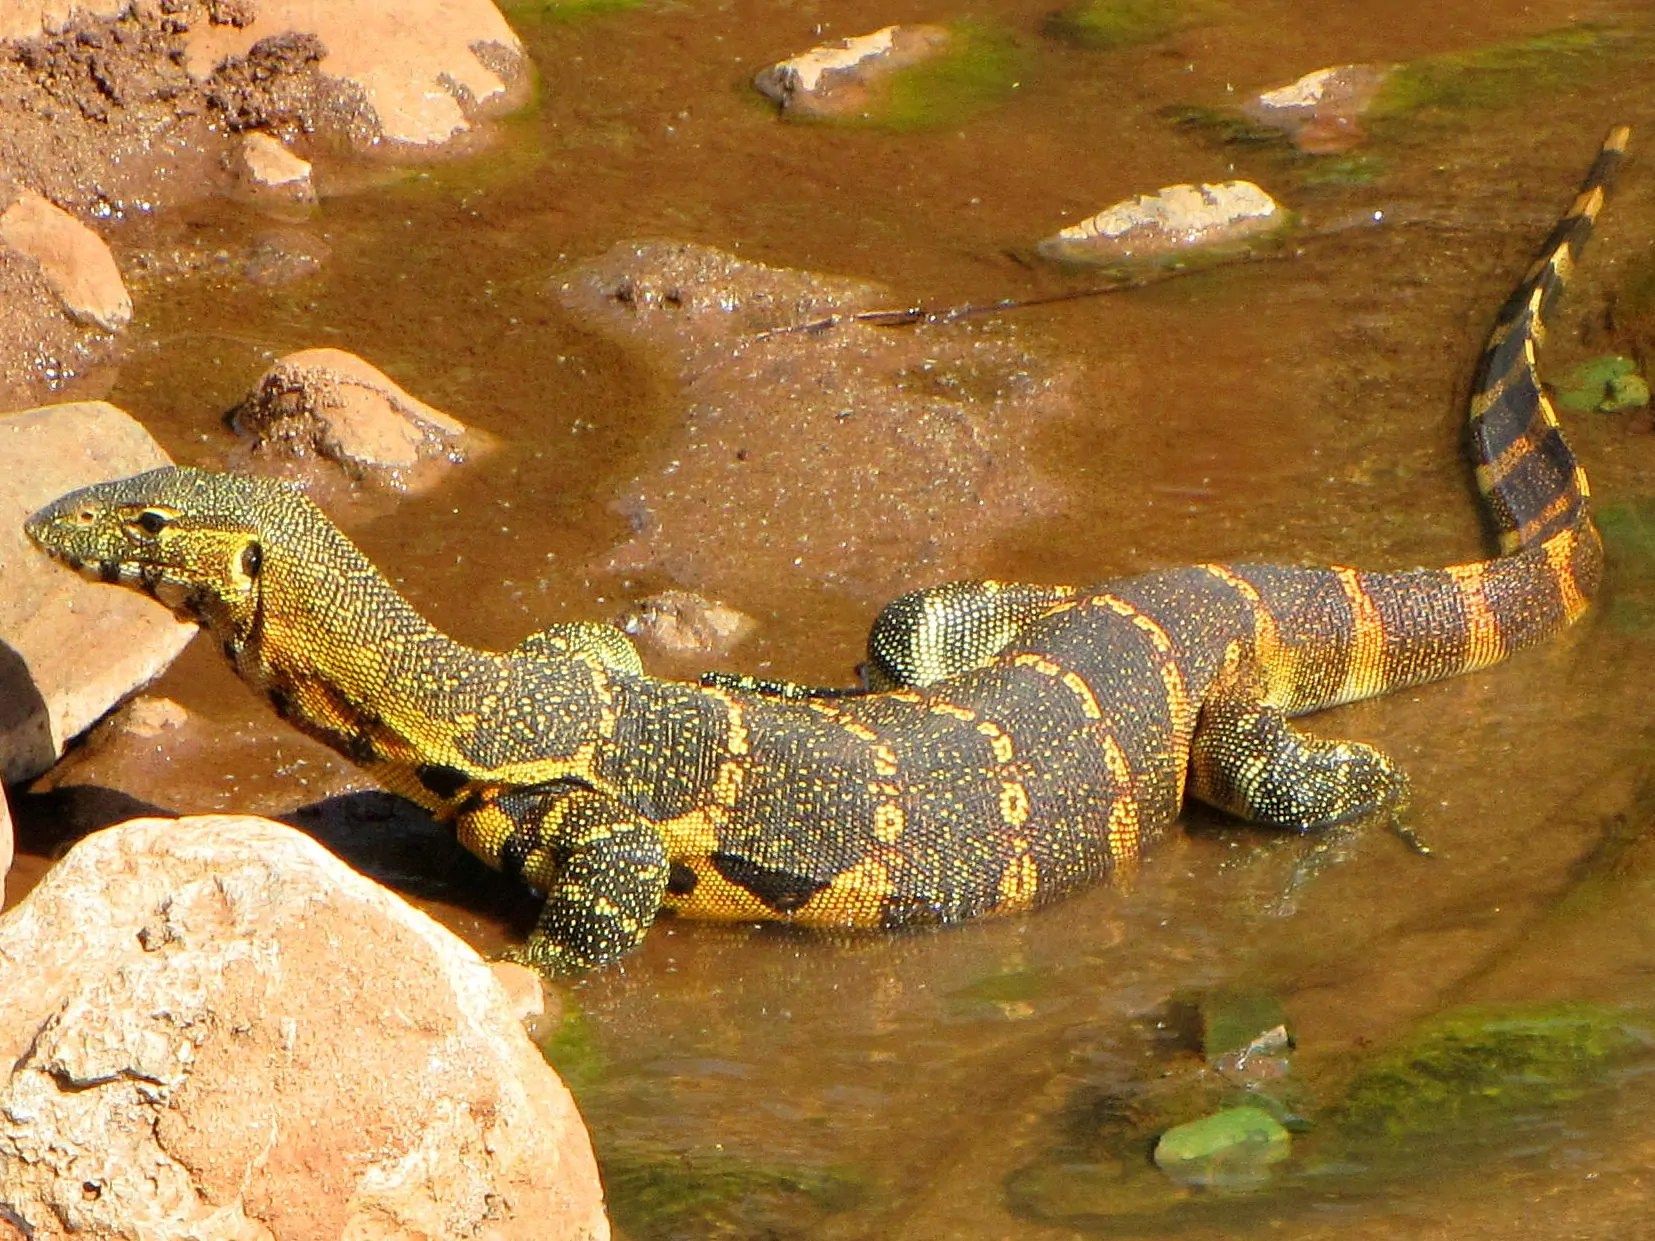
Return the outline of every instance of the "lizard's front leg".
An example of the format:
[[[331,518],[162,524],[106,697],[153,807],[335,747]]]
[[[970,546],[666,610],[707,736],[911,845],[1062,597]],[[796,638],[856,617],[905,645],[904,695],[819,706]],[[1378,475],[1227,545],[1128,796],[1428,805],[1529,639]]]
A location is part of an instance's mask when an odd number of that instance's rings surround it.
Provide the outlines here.
[[[518,875],[546,899],[537,924],[524,944],[503,955],[548,975],[611,963],[638,946],[659,911],[670,869],[664,841],[657,826],[611,795],[581,785],[559,783],[544,786],[487,791],[460,812],[455,821],[459,839],[468,849],[506,873]]]
[[[1229,686],[1215,693],[1202,708],[1191,747],[1191,793],[1201,800],[1256,823],[1307,831],[1335,826],[1384,812],[1399,813],[1407,799],[1407,779],[1380,750],[1361,742],[1327,740],[1303,734],[1291,726],[1283,712],[1250,693]]]

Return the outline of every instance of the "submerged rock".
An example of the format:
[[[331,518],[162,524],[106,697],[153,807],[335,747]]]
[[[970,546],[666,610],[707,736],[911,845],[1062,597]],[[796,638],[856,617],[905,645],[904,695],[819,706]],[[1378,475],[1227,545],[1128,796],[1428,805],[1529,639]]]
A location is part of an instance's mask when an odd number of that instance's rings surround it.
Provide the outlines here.
[[[483,444],[481,437],[454,418],[414,398],[369,363],[345,351],[319,347],[286,355],[273,364],[228,416],[234,431],[247,438],[255,452],[299,459],[314,454],[341,465],[354,477],[379,476],[405,484],[424,480],[425,467],[458,462]]]
[[[754,87],[780,105],[783,114],[811,118],[847,117],[866,114],[876,106],[880,91],[897,71],[933,58],[949,48],[950,31],[937,25],[890,25],[868,34],[833,41],[765,68],[754,77]]]
[[[49,560],[27,541],[21,529],[22,518],[74,488],[172,463],[165,453],[138,423],[113,405],[84,401],[0,416],[0,458],[9,466],[0,476],[0,781],[18,782],[48,769],[72,739],[128,694],[161,673],[196,632],[196,625],[177,621],[164,606],[140,594],[87,581]]]
[[[1374,102],[1393,66],[1366,64],[1348,64],[1312,71],[1288,85],[1260,93],[1241,108],[1247,117],[1286,133],[1300,149],[1313,154],[1329,154],[1347,151],[1367,137],[1359,121]]]
[[[640,1237],[710,1238],[719,1236],[756,1238],[817,1235],[832,1217],[867,1202],[871,1193],[865,1177],[847,1169],[786,1162],[768,1154],[743,1155],[722,1145],[713,1149],[677,1149],[663,1145],[639,1144],[606,1152],[605,1173],[617,1225],[629,1235]]]
[[[0,925],[0,1065],[0,1203],[29,1235],[272,1237],[400,1236],[601,1239],[609,1234],[589,1139],[567,1091],[525,1034],[488,966],[449,932],[357,874],[299,832],[251,817],[137,820],[83,840]]]
[[[1267,1179],[1269,1167],[1288,1158],[1291,1152],[1291,1135],[1270,1113],[1260,1108],[1240,1105],[1168,1129],[1155,1144],[1154,1161],[1167,1174],[1180,1182],[1220,1188],[1252,1188]]]
[[[752,632],[757,623],[751,617],[728,605],[683,590],[666,590],[638,601],[615,622],[626,633],[670,654],[709,656],[726,654]]]
[[[1047,22],[1047,33],[1063,41],[1094,50],[1113,50],[1151,43],[1208,22],[1223,11],[1221,0],[1075,0],[1057,11]]]
[[[681,383],[682,414],[670,437],[652,446],[618,500],[633,534],[607,561],[612,571],[656,573],[723,599],[762,596],[791,580],[803,591],[836,588],[875,603],[910,589],[915,581],[962,572],[972,554],[1027,519],[1057,510],[1064,498],[1034,460],[1030,445],[1044,427],[1075,413],[1076,369],[1021,348],[1004,325],[970,322],[883,328],[850,317],[894,300],[876,284],[749,262],[699,244],[626,242],[569,273],[557,291],[564,303],[594,327],[639,345]]]
[[[1416,1145],[1423,1139],[1470,1133],[1496,1118],[1529,1115],[1574,1101],[1594,1085],[1608,1085],[1612,1067],[1655,1046],[1655,1031],[1644,1021],[1610,1007],[1586,1003],[1453,1009],[1425,1022],[1400,1041],[1363,1062],[1335,1116],[1334,1127],[1347,1140],[1403,1142]]]
[[[1234,180],[1216,184],[1179,184],[1120,202],[1040,242],[1037,248],[1045,257],[1065,262],[1102,265],[1141,260],[1157,260],[1199,251],[1211,251],[1272,235],[1286,226],[1287,216],[1269,195],[1252,182]]]

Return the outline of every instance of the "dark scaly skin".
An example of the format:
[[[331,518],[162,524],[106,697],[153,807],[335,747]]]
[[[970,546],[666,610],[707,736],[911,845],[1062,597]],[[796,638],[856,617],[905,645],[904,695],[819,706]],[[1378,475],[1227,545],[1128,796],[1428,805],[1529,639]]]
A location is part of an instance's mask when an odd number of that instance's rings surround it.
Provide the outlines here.
[[[626,640],[602,625],[557,626],[504,654],[466,648],[430,627],[308,499],[276,483],[188,469],[165,469],[76,491],[31,517],[26,529],[46,551],[93,577],[145,589],[212,632],[243,678],[285,718],[359,763],[382,783],[449,820],[476,855],[546,894],[544,915],[517,957],[547,971],[609,962],[636,946],[661,906],[699,917],[862,927],[941,922],[1028,908],[1128,867],[1177,817],[1186,791],[1257,821],[1309,829],[1397,806],[1406,786],[1384,755],[1362,743],[1313,740],[1294,731],[1289,716],[1484,667],[1556,632],[1580,616],[1599,584],[1601,547],[1586,510],[1586,485],[1532,372],[1539,313],[1585,238],[1627,134],[1614,130],[1581,196],[1497,321],[1473,394],[1473,456],[1506,554],[1477,564],[1402,572],[1217,565],[1165,570],[1082,589],[964,583],[904,597],[875,629],[874,651],[889,690],[833,697],[758,682],[695,686],[645,676]]]

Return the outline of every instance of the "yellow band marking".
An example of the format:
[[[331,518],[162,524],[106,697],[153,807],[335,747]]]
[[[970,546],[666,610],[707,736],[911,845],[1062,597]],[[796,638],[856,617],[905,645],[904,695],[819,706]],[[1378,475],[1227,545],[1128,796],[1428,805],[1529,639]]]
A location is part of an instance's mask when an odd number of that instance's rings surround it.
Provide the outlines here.
[[[1113,736],[1106,736],[1102,742],[1102,750],[1105,764],[1117,789],[1130,790],[1133,782],[1130,765],[1120,745]]]
[[[835,876],[824,889],[815,895],[793,915],[791,921],[820,926],[878,926],[882,920],[885,899],[894,892],[894,883],[887,867],[879,858],[867,857],[852,867]]]
[[[1499,661],[1506,652],[1506,643],[1498,622],[1488,602],[1485,591],[1487,566],[1481,563],[1448,566],[1445,571],[1458,587],[1465,615],[1468,638],[1465,656],[1459,671],[1470,671],[1487,667]]]
[[[1088,683],[1077,672],[1067,671],[1061,676],[1060,680],[1080,702],[1083,713],[1088,719],[1097,720],[1102,718],[1102,713],[1094,693]]]
[[[876,743],[879,739],[879,734],[862,722],[851,718],[841,717],[839,721],[844,730],[856,739],[865,743]]]
[[[1130,797],[1120,797],[1112,804],[1107,827],[1107,842],[1111,858],[1118,868],[1136,862],[1140,855],[1142,846],[1142,831],[1135,799]]]
[[[998,909],[1007,912],[1026,909],[1032,904],[1038,890],[1038,872],[1033,857],[1028,852],[1020,852],[1013,857],[1002,873],[998,885]]]
[[[1236,591],[1250,607],[1254,620],[1254,644],[1256,657],[1267,666],[1281,647],[1280,633],[1273,613],[1253,584],[1223,564],[1212,563],[1197,566],[1202,570]]]
[[[977,724],[977,731],[988,739],[996,764],[1003,766],[1009,764],[1013,760],[1014,749],[1011,737],[995,723],[986,720]]]
[[[951,718],[961,722],[972,723],[976,721],[978,715],[974,711],[943,699],[933,699],[928,705],[928,709],[931,713]]]
[[[1531,542],[1547,524],[1564,514],[1575,498],[1570,492],[1561,492],[1541,512],[1522,524],[1516,533],[1516,541],[1519,548]]]
[[[1027,822],[1030,812],[1030,804],[1026,788],[1019,781],[1007,780],[1002,782],[999,801],[1001,816],[1004,823],[1012,827],[1019,827]]]
[[[749,891],[720,874],[705,856],[690,856],[678,859],[695,873],[696,883],[688,894],[680,896],[667,895],[665,904],[683,916],[711,921],[779,921],[792,920],[768,907]]]
[[[896,843],[901,836],[906,824],[905,813],[901,805],[895,802],[883,802],[874,809],[873,828],[875,838],[887,845]]]
[[[1341,567],[1334,570],[1351,612],[1352,623],[1347,670],[1333,701],[1342,703],[1370,697],[1386,688],[1383,676],[1383,654],[1386,638],[1384,623],[1372,598],[1362,583],[1362,574],[1354,569]]]
[[[1577,536],[1573,528],[1568,528],[1545,542],[1543,548],[1547,562],[1560,593],[1566,623],[1573,623],[1587,610],[1588,602],[1575,577],[1572,562]]]
[[[725,744],[727,752],[736,756],[743,756],[750,752],[748,731],[746,727],[743,706],[727,693],[715,687],[707,687],[703,691],[706,696],[720,703],[725,710],[727,727]]]
[[[1063,669],[1056,664],[1037,654],[1026,652],[1019,652],[1013,655],[1012,662],[1014,666],[1031,668],[1043,675],[1054,679],[1061,676]]]
[[[1522,459],[1534,450],[1534,443],[1526,430],[1516,438],[1495,458],[1476,467],[1476,478],[1480,489],[1486,494],[1506,478]]]
[[[1474,394],[1470,403],[1470,417],[1474,419],[1485,415],[1505,393],[1506,386],[1512,374],[1508,371],[1489,384],[1482,390]]]

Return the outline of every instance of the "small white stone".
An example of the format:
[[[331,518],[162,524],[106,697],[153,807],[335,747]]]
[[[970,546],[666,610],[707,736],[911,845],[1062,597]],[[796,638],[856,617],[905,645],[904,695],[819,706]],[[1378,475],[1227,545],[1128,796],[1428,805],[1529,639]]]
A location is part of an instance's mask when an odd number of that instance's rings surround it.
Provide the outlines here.
[[[1257,98],[1260,104],[1273,108],[1294,108],[1313,107],[1321,101],[1331,80],[1349,66],[1326,68],[1314,71],[1285,86],[1261,93]]]
[[[1281,207],[1265,192],[1252,182],[1236,180],[1213,184],[1179,184],[1120,202],[1078,223],[1064,228],[1037,247],[1046,256],[1077,261],[1146,257],[1186,249],[1235,241],[1270,231],[1282,223]]]
[[[896,28],[893,24],[862,36],[855,36],[824,45],[778,63],[760,77],[759,89],[779,102],[785,103],[789,95],[798,92],[814,92],[819,88],[822,76],[827,72],[852,68],[869,59],[887,54],[892,48]]]

